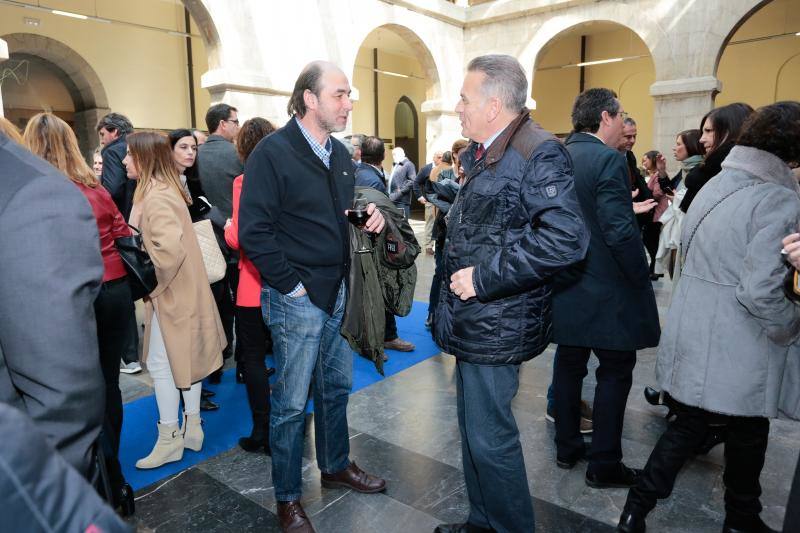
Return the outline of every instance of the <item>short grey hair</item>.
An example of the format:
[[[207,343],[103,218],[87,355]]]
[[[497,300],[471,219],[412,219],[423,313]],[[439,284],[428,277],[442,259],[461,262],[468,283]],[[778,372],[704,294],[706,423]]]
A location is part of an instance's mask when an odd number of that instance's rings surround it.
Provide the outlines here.
[[[627,126],[637,126],[637,125],[636,121],[632,118],[630,117],[628,117],[624,119],[623,123]]]
[[[528,96],[528,81],[524,71],[518,60],[510,55],[496,54],[491,54],[473,58],[469,63],[467,69],[470,72],[476,71],[484,73],[486,77],[482,85],[482,93],[487,97],[497,96],[507,110],[514,112],[520,112],[524,109]]]

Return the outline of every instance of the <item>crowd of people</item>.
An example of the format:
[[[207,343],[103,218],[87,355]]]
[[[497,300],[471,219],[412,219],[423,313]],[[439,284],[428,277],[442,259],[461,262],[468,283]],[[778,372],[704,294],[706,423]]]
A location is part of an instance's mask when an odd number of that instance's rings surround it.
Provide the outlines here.
[[[237,381],[245,383],[253,430],[238,441],[242,450],[270,455],[278,518],[284,532],[315,531],[301,504],[306,401],[313,397],[316,456],[323,486],[373,493],[385,491],[386,481],[361,469],[350,458],[346,408],[352,384],[352,351],[341,331],[351,290],[347,277],[357,254],[382,251],[356,249],[358,231],[374,236],[397,230],[395,220],[408,219],[414,200],[424,205],[426,222],[422,248],[435,258],[426,326],[443,352],[455,356],[456,404],[469,513],[462,523],[440,525],[435,532],[532,532],[535,518],[518,429],[511,406],[518,389],[520,365],[556,345],[546,416],[555,426],[555,465],[569,470],[586,460],[585,483],[593,489],[629,488],[617,530],[640,533],[657,500],[669,497],[681,467],[691,456],[725,443],[725,532],[772,532],[760,518],[760,475],[768,445],[770,417],[800,418],[800,285],[796,271],[800,266],[800,103],[782,101],[756,110],[742,102],[713,109],[696,128],[676,133],[673,157],[681,170],[669,177],[666,157],[655,149],[635,158],[637,126],[613,90],[590,88],[576,97],[571,114],[573,133],[561,140],[534,123],[525,104],[529,85],[520,63],[508,55],[486,55],[469,61],[457,107],[463,134],[418,171],[401,146],[391,149],[392,171],[384,174],[385,145],[381,137],[356,134],[339,141],[332,134],[344,130],[352,107],[348,77],[332,63],[313,61],[299,74],[288,104],[289,121],[280,129],[258,116],[239,124],[238,108],[217,103],[205,114],[209,136],[197,130],[137,131],[124,115],[110,112],[96,124],[101,145],[88,165],[68,124],[49,112],[32,116],[22,134],[0,118],[0,240],[5,276],[0,286],[0,402],[0,421],[14,420],[60,459],[47,461],[17,448],[0,446],[0,457],[35,479],[62,479],[75,497],[60,501],[57,485],[15,500],[11,521],[23,530],[27,520],[55,520],[57,504],[71,505],[70,523],[114,532],[127,529],[100,499],[126,517],[135,511],[133,494],[118,459],[123,415],[118,373],[149,371],[158,408],[157,437],[151,452],[136,462],[137,469],[158,468],[204,446],[201,411],[219,408],[201,383],[219,381],[224,358],[235,357]],[[670,421],[642,470],[623,463],[622,432],[637,350],[658,347],[655,388],[644,391],[649,403],[668,407]],[[158,281],[139,304],[134,303],[129,269],[114,240],[139,235]],[[367,311],[384,323],[383,350],[414,351],[414,345],[398,337],[395,312],[380,305]],[[672,300],[662,330],[652,284],[668,272],[673,282]],[[593,401],[584,401],[580,393],[591,353],[599,360]],[[355,219],[347,216],[363,207],[354,197],[372,188],[389,202],[369,203]],[[790,502],[785,531],[800,527]],[[212,277],[209,262],[219,255],[220,275]],[[143,311],[145,327],[141,339],[135,305]],[[276,368],[266,368],[266,354],[273,354]],[[797,475],[791,501],[800,499]],[[34,328],[46,321],[48,336]]]

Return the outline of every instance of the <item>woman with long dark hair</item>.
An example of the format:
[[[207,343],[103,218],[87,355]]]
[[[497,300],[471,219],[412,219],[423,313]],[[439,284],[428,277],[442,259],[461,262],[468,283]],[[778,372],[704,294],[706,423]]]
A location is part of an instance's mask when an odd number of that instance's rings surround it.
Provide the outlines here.
[[[30,119],[24,133],[24,142],[33,153],[43,158],[63,173],[78,187],[88,200],[96,219],[104,268],[103,283],[94,304],[101,367],[105,382],[105,416],[100,442],[103,447],[112,495],[107,495],[107,500],[115,507],[121,507],[123,514],[128,515],[134,512],[133,489],[125,481],[118,458],[123,412],[121,392],[119,388],[119,363],[128,340],[129,324],[134,318],[134,306],[125,268],[113,241],[117,238],[130,235],[130,231],[115,203],[81,155],[75,134],[64,120],[48,113],[40,113]]]
[[[257,269],[240,248],[238,238],[238,214],[244,174],[233,179],[232,216],[225,228],[225,237],[228,245],[234,250],[239,250],[239,275],[236,299],[236,337],[242,360],[242,367],[253,424],[250,435],[239,439],[239,446],[247,452],[255,452],[262,449],[270,455],[269,434],[270,397],[268,377],[274,369],[267,370],[265,363],[266,354],[271,351],[271,336],[262,316],[260,299],[261,295],[261,277]],[[248,120],[241,126],[237,138],[236,147],[240,159],[244,165],[248,157],[259,141],[274,131],[274,126],[265,119],[257,117]]]
[[[146,364],[153,381],[159,416],[157,441],[151,453],[135,463],[137,468],[155,468],[163,464],[181,459],[185,448],[197,451],[201,450],[204,438],[200,417],[201,381],[222,365],[222,351],[227,343],[209,284],[202,256],[187,208],[192,202],[181,183],[168,138],[156,132],[137,132],[127,136],[128,153],[124,160],[129,178],[137,180],[131,219],[133,224],[141,228],[143,243],[155,267],[158,285],[145,301],[146,313],[145,343],[142,360]],[[182,395],[184,404],[183,427],[178,427],[178,411]]]
[[[798,355],[800,344],[800,308],[783,292],[786,266],[776,244],[800,222],[800,187],[790,167],[800,162],[800,102],[781,102],[758,109],[746,122],[719,175],[708,182],[698,194],[684,220],[682,234],[684,266],[667,315],[658,350],[656,374],[660,388],[671,396],[676,417],[660,438],[627,499],[618,528],[624,532],[645,532],[645,518],[659,500],[669,496],[681,467],[705,439],[712,425],[726,424],[724,483],[725,517],[723,532],[773,532],[760,518],[760,474],[764,464],[770,421],[780,413],[793,418],[800,417]]]
[[[750,105],[743,103],[733,103],[713,110],[706,114],[701,121],[700,129],[701,133],[700,143],[704,146],[705,158],[703,163],[685,177],[686,193],[680,205],[682,212],[687,212],[695,196],[706,183],[720,172],[722,163],[732,149],[746,119],[753,113],[753,109]]]

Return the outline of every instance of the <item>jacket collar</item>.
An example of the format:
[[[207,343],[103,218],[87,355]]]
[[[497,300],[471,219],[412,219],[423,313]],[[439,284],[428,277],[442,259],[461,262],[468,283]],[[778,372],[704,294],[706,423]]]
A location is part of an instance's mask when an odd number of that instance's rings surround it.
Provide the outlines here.
[[[772,153],[746,146],[734,146],[722,164],[722,167],[744,171],[764,181],[780,185],[800,194],[800,186],[792,171],[786,163]]]
[[[489,166],[499,161],[503,156],[513,136],[526,121],[530,120],[530,110],[524,108],[520,113],[490,145],[486,152],[485,159],[486,166]]]
[[[205,143],[214,142],[230,142],[224,137],[218,134],[210,134],[207,139]]]
[[[333,163],[336,151],[336,144],[335,139],[331,137],[332,148],[330,162],[330,168],[326,167],[320,158],[316,155],[301,131],[297,121],[293,117],[288,121],[284,127],[290,139],[290,143],[295,149],[299,150],[317,166],[327,173],[333,170]]]
[[[599,144],[606,146],[604,142],[600,139],[594,135],[584,132],[575,132],[570,134],[565,143],[565,144],[569,144],[577,142],[589,142]]]

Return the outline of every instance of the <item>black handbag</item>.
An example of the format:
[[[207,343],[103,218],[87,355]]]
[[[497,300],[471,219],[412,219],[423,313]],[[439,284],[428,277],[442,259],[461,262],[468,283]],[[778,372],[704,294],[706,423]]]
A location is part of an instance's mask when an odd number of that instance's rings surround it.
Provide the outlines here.
[[[134,301],[150,294],[157,287],[157,280],[154,266],[148,254],[143,246],[141,233],[139,229],[128,224],[136,233],[132,235],[115,239],[115,244],[125,266],[132,294]]]

